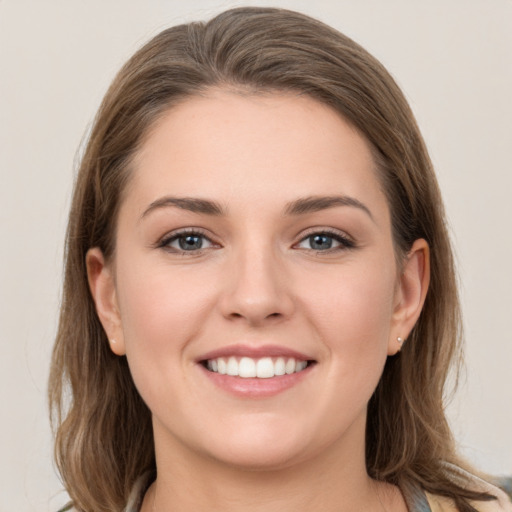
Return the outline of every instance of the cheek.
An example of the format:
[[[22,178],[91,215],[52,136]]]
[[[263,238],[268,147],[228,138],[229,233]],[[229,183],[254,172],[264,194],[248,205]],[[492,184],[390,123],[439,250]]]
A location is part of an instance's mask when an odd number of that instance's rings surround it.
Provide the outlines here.
[[[323,276],[319,275],[312,286],[309,281],[310,292],[304,307],[308,310],[311,321],[315,323],[315,329],[324,338],[324,342],[334,358],[339,358],[342,363],[348,365],[353,364],[355,360],[363,366],[372,366],[376,360],[379,366],[387,355],[387,348],[392,320],[394,297],[395,273],[389,270],[394,268],[378,260],[368,264],[358,264],[341,266],[335,271],[328,272]]]
[[[179,271],[166,265],[132,265],[131,261],[129,266],[118,266],[118,272],[124,276],[119,281],[118,290],[126,355],[134,383],[145,402],[153,412],[186,407],[180,400],[184,393],[179,391],[187,388],[187,372],[182,371],[192,362],[187,357],[190,340],[197,338],[206,323],[206,319],[214,301],[212,298],[215,288],[212,283],[205,282],[203,273],[188,271]],[[169,393],[170,388],[176,392]]]
[[[204,318],[207,314],[215,291],[215,283],[205,280],[202,272],[194,272],[186,268],[180,271],[164,264],[145,267],[134,265],[124,267],[120,264],[118,272],[123,277],[119,280],[118,295],[127,354],[129,358],[151,361],[156,365],[163,361],[160,356],[171,353],[175,356],[167,360],[166,364],[174,365],[177,361],[176,354],[182,351],[189,340],[194,338],[202,327]]]

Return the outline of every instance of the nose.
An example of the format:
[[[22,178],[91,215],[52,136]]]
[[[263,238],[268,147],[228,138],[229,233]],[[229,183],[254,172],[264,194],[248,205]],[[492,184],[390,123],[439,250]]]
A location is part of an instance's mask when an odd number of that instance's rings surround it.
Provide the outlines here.
[[[291,291],[291,284],[283,258],[278,255],[270,248],[263,249],[259,247],[246,247],[236,252],[230,262],[223,288],[222,296],[219,303],[223,316],[231,320],[244,321],[253,327],[282,321],[287,319],[292,315],[294,308],[294,303]]]

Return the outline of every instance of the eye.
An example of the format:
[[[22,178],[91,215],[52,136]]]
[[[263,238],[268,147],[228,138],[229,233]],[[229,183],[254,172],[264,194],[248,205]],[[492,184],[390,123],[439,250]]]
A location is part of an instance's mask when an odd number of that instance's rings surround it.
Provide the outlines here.
[[[301,240],[297,246],[299,248],[312,250],[322,252],[332,250],[353,248],[354,244],[351,240],[342,234],[323,231],[324,232],[315,232],[310,234]]]
[[[163,238],[159,245],[161,247],[174,252],[196,252],[213,247],[214,245],[212,241],[202,233],[197,231],[188,231],[188,230],[171,234],[168,236]]]

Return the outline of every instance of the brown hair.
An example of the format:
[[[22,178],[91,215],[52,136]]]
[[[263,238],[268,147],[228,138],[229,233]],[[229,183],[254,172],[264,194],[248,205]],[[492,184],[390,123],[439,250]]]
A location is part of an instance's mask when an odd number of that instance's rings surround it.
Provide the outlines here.
[[[123,509],[134,482],[145,471],[156,470],[150,412],[135,389],[125,357],[116,357],[110,350],[88,288],[85,254],[92,247],[99,247],[107,259],[114,255],[117,212],[130,174],[130,163],[152,124],[176,102],[212,87],[232,87],[255,91],[291,91],[310,96],[332,107],[354,126],[370,141],[389,205],[398,260],[405,256],[415,240],[424,237],[431,249],[431,283],[423,311],[400,355],[387,360],[382,378],[369,404],[366,440],[366,465],[370,476],[404,487],[420,487],[430,492],[452,498],[462,512],[475,510],[467,500],[491,498],[464,486],[445,462],[459,464],[444,412],[444,386],[452,361],[460,361],[461,324],[454,266],[439,189],[422,137],[403,94],[383,66],[352,40],[316,20],[294,12],[268,8],[238,8],[223,13],[206,23],[193,23],[167,29],[150,41],[127,62],[112,84],[98,112],[77,177],[67,232],[65,277],[60,322],[53,354],[49,388],[49,396],[56,433],[56,462],[76,510],[101,512]]]

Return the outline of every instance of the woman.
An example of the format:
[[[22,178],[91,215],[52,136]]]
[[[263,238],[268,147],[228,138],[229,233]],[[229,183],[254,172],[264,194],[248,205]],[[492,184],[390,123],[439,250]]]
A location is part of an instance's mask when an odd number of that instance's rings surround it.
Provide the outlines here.
[[[502,492],[468,473],[457,456],[443,409],[443,387],[449,367],[459,359],[460,319],[452,258],[439,191],[423,141],[404,97],[383,67],[349,38],[306,16],[284,10],[244,8],[225,12],[209,22],[174,27],[159,34],[132,57],[115,79],[100,108],[79,172],[69,221],[63,307],[53,358],[49,392],[57,429],[55,457],[76,511],[295,510],[350,511],[511,510]]]

